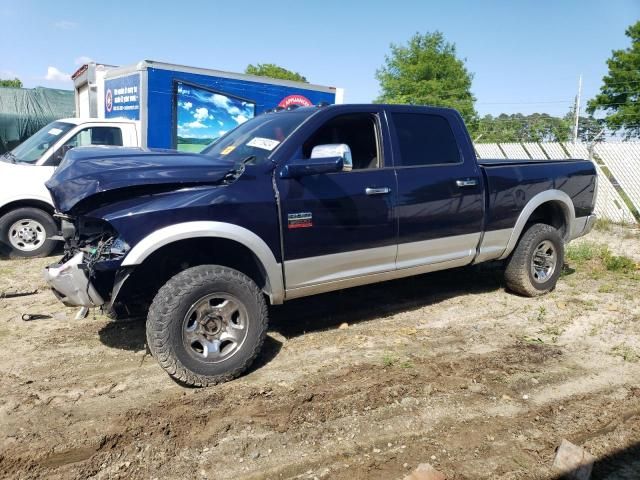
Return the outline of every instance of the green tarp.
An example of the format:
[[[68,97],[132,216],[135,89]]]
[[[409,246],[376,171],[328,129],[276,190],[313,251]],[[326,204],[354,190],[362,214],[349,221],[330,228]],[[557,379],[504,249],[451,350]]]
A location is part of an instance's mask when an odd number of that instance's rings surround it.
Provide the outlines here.
[[[13,88],[0,88],[0,154],[13,148],[50,122],[62,118],[75,116],[74,92],[70,91],[38,87],[33,89]]]

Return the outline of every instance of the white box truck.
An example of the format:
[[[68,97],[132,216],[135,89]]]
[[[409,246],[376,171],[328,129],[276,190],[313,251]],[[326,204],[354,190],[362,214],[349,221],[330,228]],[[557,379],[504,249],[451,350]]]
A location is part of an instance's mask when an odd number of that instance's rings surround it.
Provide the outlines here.
[[[220,136],[252,117],[268,110],[320,104],[343,103],[344,91],[338,88],[144,60],[132,65],[120,67],[90,63],[82,66],[73,75],[77,118],[61,119],[46,126],[24,142],[0,157],[0,254],[12,257],[33,257],[50,255],[60,237],[52,200],[44,185],[70,148],[99,145],[150,148],[165,148],[197,152]]]

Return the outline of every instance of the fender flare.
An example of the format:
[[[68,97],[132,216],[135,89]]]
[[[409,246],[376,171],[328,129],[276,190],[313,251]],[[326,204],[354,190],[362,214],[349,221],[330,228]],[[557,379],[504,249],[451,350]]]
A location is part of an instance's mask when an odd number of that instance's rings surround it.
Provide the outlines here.
[[[563,212],[566,226],[564,234],[565,241],[570,241],[573,227],[575,220],[575,211],[573,203],[570,197],[564,191],[553,189],[539,193],[530,199],[521,212],[512,231],[506,247],[503,253],[499,258],[501,260],[509,256],[516,246],[518,241],[527,222],[535,210],[542,204],[552,202],[559,204]]]
[[[49,206],[51,210],[56,210],[50,198],[45,197],[36,195],[14,195],[10,197],[5,197],[0,200],[0,209],[4,209],[6,207],[11,204],[24,202],[25,203],[34,202]]]
[[[276,259],[271,249],[260,237],[253,232],[243,227],[229,223],[213,221],[195,221],[176,224],[159,229],[146,236],[131,249],[120,266],[125,267],[140,265],[147,257],[160,248],[174,242],[187,239],[207,237],[220,238],[236,241],[246,247],[254,253],[263,266],[267,276],[267,283],[265,287],[265,292],[270,298],[272,304],[281,304],[284,299],[284,287],[281,264]]]

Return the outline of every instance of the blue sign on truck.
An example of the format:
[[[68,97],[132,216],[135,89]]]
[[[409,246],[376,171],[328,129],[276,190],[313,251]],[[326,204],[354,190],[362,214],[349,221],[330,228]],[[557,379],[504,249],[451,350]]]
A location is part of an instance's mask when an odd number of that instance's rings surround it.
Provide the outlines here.
[[[105,118],[127,118],[133,120],[140,120],[140,75],[136,73],[131,75],[105,80]]]
[[[280,107],[307,106],[323,103],[332,104],[342,102],[342,89],[276,79],[162,63],[147,60],[128,67],[118,67],[107,72],[104,84],[104,118],[126,118],[141,121],[142,145],[154,148],[172,148],[180,150],[197,152],[216,138],[264,111]]]

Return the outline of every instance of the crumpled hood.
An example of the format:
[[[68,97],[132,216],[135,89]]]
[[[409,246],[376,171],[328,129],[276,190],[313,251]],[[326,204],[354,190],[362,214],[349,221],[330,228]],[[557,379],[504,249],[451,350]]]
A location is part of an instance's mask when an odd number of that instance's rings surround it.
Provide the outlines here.
[[[171,150],[152,150],[140,148],[114,147],[78,147],[69,151],[53,175],[46,183],[57,209],[64,213],[68,213],[81,201],[97,194],[108,192],[113,194],[115,190],[149,186],[181,187],[219,183],[233,167],[232,163],[223,161],[204,155],[178,152]]]

